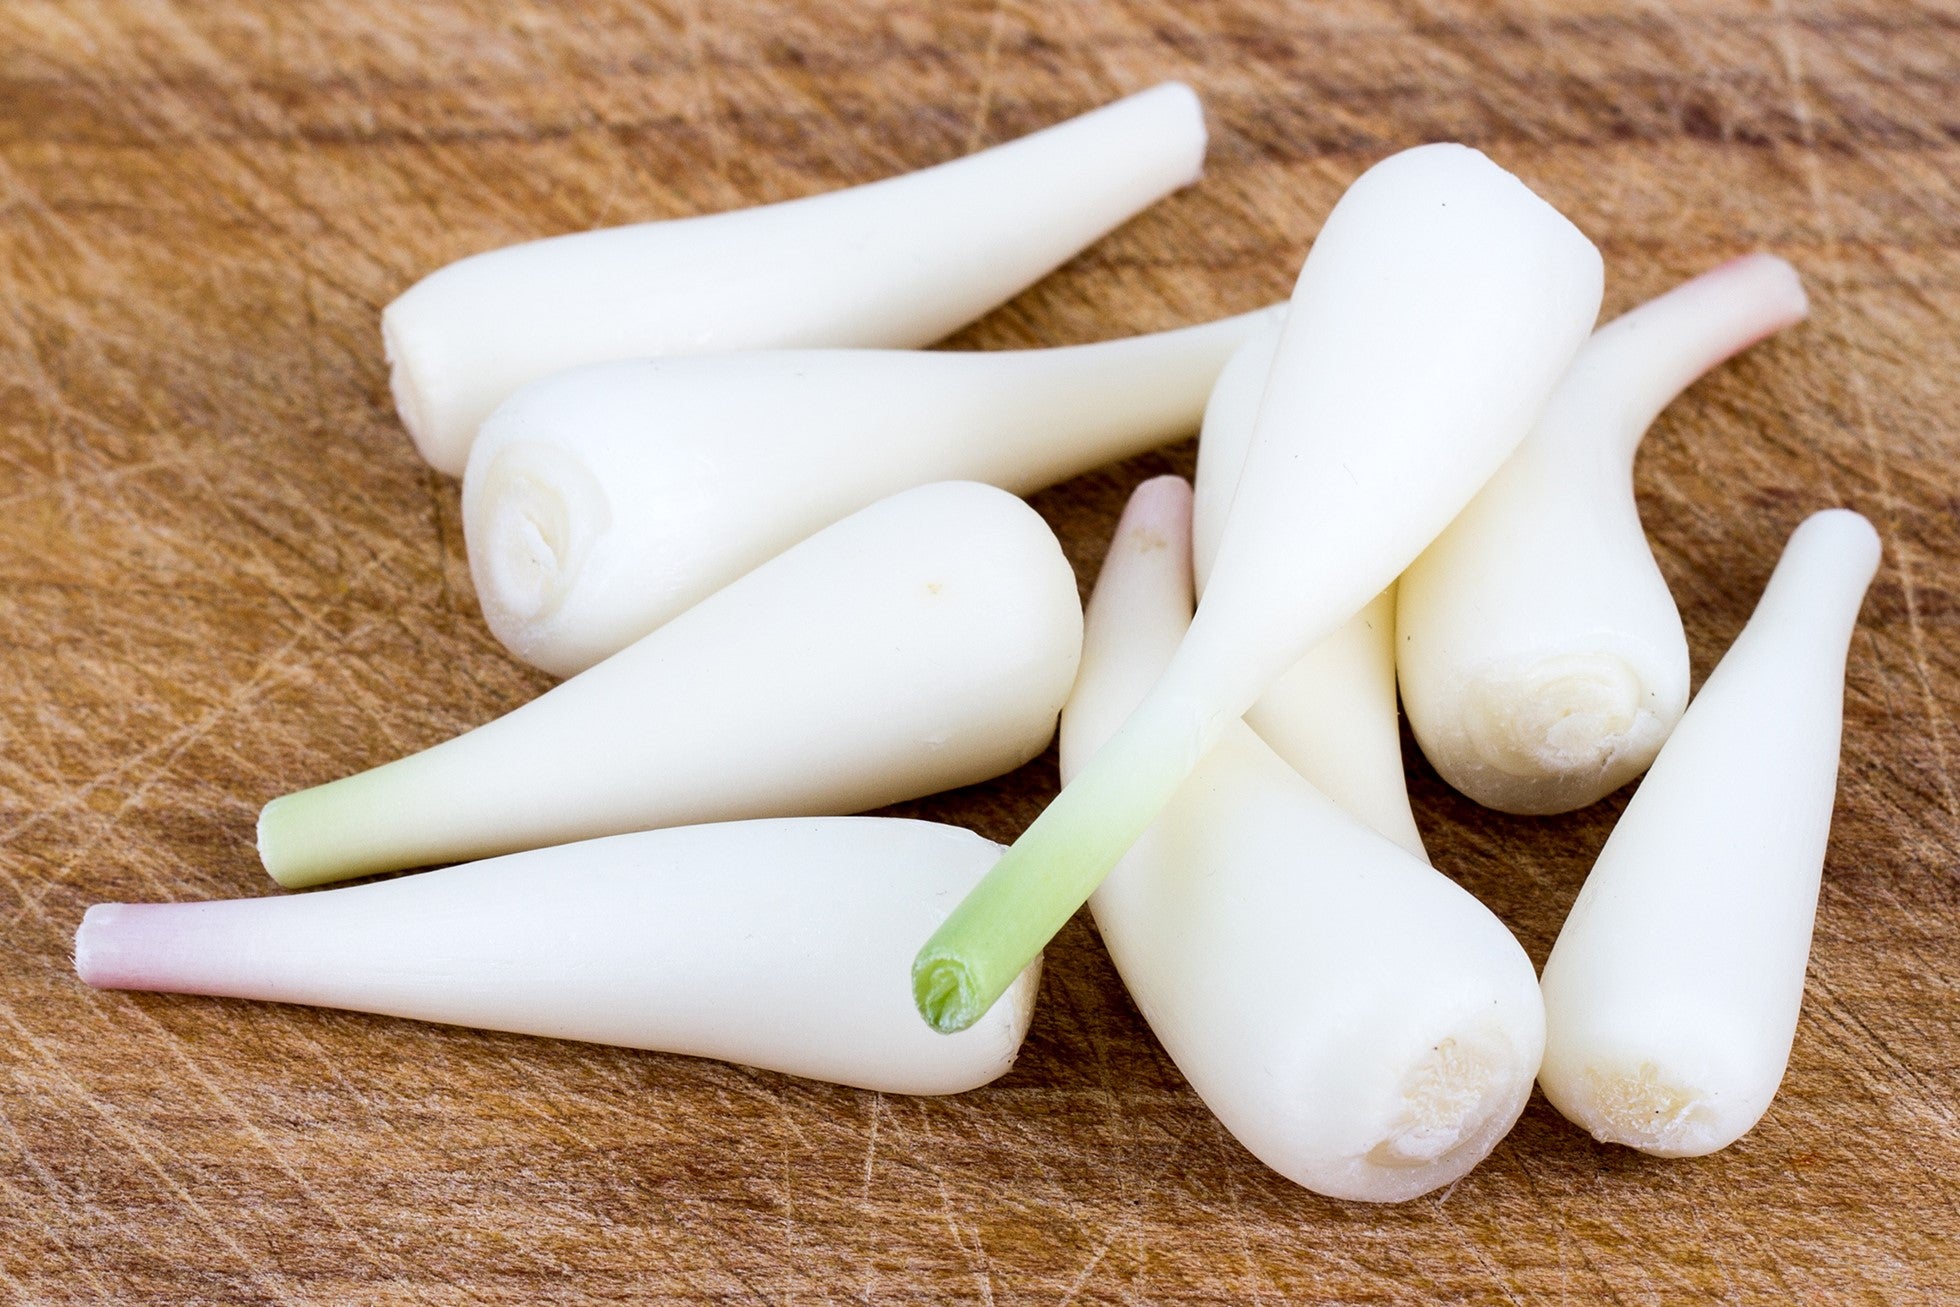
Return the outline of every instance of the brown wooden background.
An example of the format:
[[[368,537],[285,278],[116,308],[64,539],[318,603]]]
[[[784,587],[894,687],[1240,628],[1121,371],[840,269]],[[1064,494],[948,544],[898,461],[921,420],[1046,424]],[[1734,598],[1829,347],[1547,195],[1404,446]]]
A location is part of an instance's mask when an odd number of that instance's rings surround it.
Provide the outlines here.
[[[0,1295],[24,1302],[651,1302],[1934,1301],[1960,1290],[1956,1029],[1960,830],[1956,576],[1960,385],[1960,9],[1916,3],[1295,3],[635,4],[9,1],[0,6],[0,1219]],[[1209,174],[958,339],[969,347],[1067,343],[1198,320],[1279,297],[1340,187],[1385,151],[1435,138],[1473,142],[1528,179],[1602,244],[1613,312],[1740,251],[1773,249],[1804,270],[1815,316],[1695,390],[1660,422],[1639,467],[1646,518],[1686,614],[1700,676],[1740,625],[1790,527],[1815,507],[1847,503],[1874,517],[1889,551],[1851,655],[1844,778],[1803,1020],[1782,1097],[1756,1132],[1717,1158],[1669,1164],[1594,1145],[1538,1100],[1490,1162],[1448,1191],[1390,1210],[1320,1200],[1265,1171],[1221,1131],[1154,1045],[1085,925],[1063,935],[1022,1062],[995,1087],[945,1102],[883,1097],[696,1061],[244,1003],[88,993],[71,977],[70,933],[89,902],[269,893],[249,840],[265,799],[428,745],[542,690],[481,629],[464,566],[455,487],[417,462],[387,405],[376,312],[415,277],[463,253],[540,234],[787,198],[947,159],[1172,75],[1199,87],[1215,127]],[[1512,924],[1539,961],[1624,795],[1566,820],[1503,819],[1451,797],[1419,763],[1412,784],[1433,852]],[[1126,488],[1145,473],[1192,465],[1188,446],[1040,496],[1087,582]],[[1051,792],[1053,762],[913,809],[1011,838]]]

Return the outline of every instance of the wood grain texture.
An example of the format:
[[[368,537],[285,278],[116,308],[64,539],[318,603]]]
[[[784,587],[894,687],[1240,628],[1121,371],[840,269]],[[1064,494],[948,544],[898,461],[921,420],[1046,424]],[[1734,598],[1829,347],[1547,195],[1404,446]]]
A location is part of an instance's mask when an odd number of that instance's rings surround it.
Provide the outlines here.
[[[644,1302],[1936,1302],[1960,1292],[1960,1029],[1960,628],[1955,557],[1960,550],[1960,14],[1949,3],[1815,2],[1214,3],[970,4],[187,2],[0,3],[0,652],[0,1295],[38,1303]],[[1694,389],[1660,421],[1638,469],[1646,520],[1685,613],[1699,679],[1742,623],[1790,527],[1814,508],[1845,503],[1874,518],[1888,551],[1850,657],[1844,775],[1803,1017],[1783,1094],[1759,1129],[1721,1156],[1668,1164],[1592,1143],[1538,1099],[1489,1162],[1450,1190],[1389,1210],[1317,1199],[1269,1173],[1224,1134],[1160,1052],[1080,919],[1051,951],[1041,1008],[1019,1066],[993,1087],[948,1101],[890,1098],[705,1062],[247,1003],[87,992],[70,972],[70,936],[87,903],[269,893],[250,842],[264,800],[436,742],[542,690],[482,629],[463,560],[456,487],[419,464],[388,408],[376,313],[416,276],[477,249],[542,234],[787,198],[943,160],[1174,75],[1200,88],[1215,130],[1209,174],[957,339],[967,347],[1068,343],[1197,320],[1277,298],[1341,187],[1384,151],[1436,138],[1469,141],[1521,174],[1602,244],[1614,312],[1739,251],[1773,249],[1804,271],[1815,315]],[[1417,762],[1413,790],[1435,858],[1510,923],[1539,962],[1625,795],[1555,821],[1499,817],[1453,797]],[[1038,496],[1087,583],[1127,489],[1144,474],[1193,465],[1186,445]],[[1011,839],[1053,791],[1053,763],[907,809]]]

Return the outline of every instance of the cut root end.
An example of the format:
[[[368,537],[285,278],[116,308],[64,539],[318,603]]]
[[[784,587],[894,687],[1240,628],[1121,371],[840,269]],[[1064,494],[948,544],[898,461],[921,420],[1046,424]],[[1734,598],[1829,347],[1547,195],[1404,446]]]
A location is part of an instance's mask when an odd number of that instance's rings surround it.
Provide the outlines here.
[[[1583,1081],[1591,1109],[1582,1123],[1599,1142],[1615,1143],[1662,1156],[1690,1156],[1712,1151],[1718,1116],[1706,1094],[1648,1061],[1631,1068],[1586,1068]]]
[[[1682,705],[1669,705],[1637,666],[1618,656],[1594,652],[1548,658],[1521,669],[1488,672],[1475,678],[1461,697],[1460,758],[1438,749],[1429,755],[1452,785],[1479,802],[1504,811],[1533,814],[1560,813],[1592,802],[1638,775],[1652,760]]]
[[[1374,1165],[1396,1168],[1432,1167],[1466,1146],[1487,1149],[1486,1139],[1504,1109],[1514,1101],[1514,1059],[1499,1050],[1445,1038],[1413,1066],[1404,1080],[1404,1106],[1385,1137],[1364,1156]]]
[[[602,489],[583,466],[556,450],[537,445],[511,444],[497,450],[479,479],[473,474],[466,489],[466,513],[473,577],[488,616],[501,637],[505,626],[544,622],[556,613],[577,584],[591,544],[610,527],[609,503]]]

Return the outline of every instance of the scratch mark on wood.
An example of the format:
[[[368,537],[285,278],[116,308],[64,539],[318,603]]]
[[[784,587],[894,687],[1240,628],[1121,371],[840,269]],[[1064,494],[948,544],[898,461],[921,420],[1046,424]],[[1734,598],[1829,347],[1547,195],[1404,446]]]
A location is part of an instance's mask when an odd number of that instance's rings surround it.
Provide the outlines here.
[[[204,1231],[238,1259],[242,1270],[266,1289],[277,1302],[301,1302],[285,1278],[264,1264],[234,1238],[227,1227],[202,1205],[154,1153],[142,1134],[127,1124],[121,1114],[69,1073],[60,1059],[20,1021],[11,1007],[0,1003],[0,1016],[33,1051],[52,1075],[69,1090],[73,1100],[92,1112],[110,1129]]]
[[[1843,352],[1854,415],[1874,471],[1888,543],[1886,563],[1899,575],[1904,595],[1914,674],[1920,686],[1922,705],[1931,728],[1928,732],[1948,817],[1960,816],[1960,797],[1956,792],[1945,741],[1952,725],[1933,687],[1925,638],[1919,614],[1918,581],[1899,526],[1899,502],[1885,441],[1872,421],[1868,382],[1848,350]],[[1835,290],[1844,292],[1844,259],[1838,223],[1832,213],[1824,152],[1817,147],[1806,87],[1803,61],[1786,0],[1776,0],[1778,43],[1790,85],[1791,107],[1804,146],[1803,165],[1808,182],[1813,220],[1832,256],[1827,266]]]
[[[1953,707],[1960,690],[1955,411],[1960,411],[1960,143],[1949,129],[1956,22],[1936,5],[1772,4],[1339,3],[826,5],[589,0],[298,6],[32,2],[0,7],[0,752],[0,1297],[36,1301],[556,1301],[601,1290],[642,1302],[1357,1301],[1938,1300],[1956,1208],[1953,930],[1960,919]],[[1537,1103],[1498,1154],[1435,1201],[1364,1210],[1299,1191],[1232,1144],[1155,1046],[1084,928],[1061,941],[1030,1044],[1008,1080],[947,1103],[861,1095],[684,1059],[229,1001],[109,998],[83,990],[69,968],[73,921],[90,899],[267,893],[248,848],[252,813],[269,792],[401,755],[511,708],[543,687],[481,628],[464,582],[453,487],[420,468],[391,413],[373,318],[412,278],[477,249],[555,231],[786,198],[930,163],[1172,76],[1199,87],[1213,134],[1206,176],[958,337],[970,349],[1078,341],[1241,310],[1282,294],[1340,188],[1380,155],[1424,139],[1462,139],[1490,151],[1598,239],[1622,304],[1755,245],[1792,256],[1817,289],[1812,323],[1738,361],[1664,417],[1638,469],[1642,505],[1703,670],[1742,622],[1788,528],[1822,497],[1848,499],[1880,521],[1888,551],[1852,660],[1843,783],[1807,1008],[1784,1092],[1756,1133],[1723,1155],[1674,1168],[1598,1148]],[[1475,811],[1414,762],[1411,786],[1436,853],[1541,956],[1620,803],[1541,823]],[[1043,494],[1038,504],[1087,578],[1132,481],[1191,465],[1188,443]],[[1053,783],[1041,767],[912,810],[1000,835],[1026,826]]]
[[[987,22],[988,32],[974,110],[964,147],[964,153],[972,153],[980,149],[986,138],[986,132],[999,70],[1001,44],[1005,28],[1008,0],[994,0]]]

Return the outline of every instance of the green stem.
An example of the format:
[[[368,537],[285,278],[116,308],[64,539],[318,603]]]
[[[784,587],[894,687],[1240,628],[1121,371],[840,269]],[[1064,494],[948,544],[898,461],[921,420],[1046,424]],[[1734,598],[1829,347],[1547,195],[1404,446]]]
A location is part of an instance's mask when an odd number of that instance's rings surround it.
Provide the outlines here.
[[[273,799],[261,812],[257,828],[258,851],[269,874],[286,889],[310,887],[366,875],[457,859],[452,847],[420,838],[428,826],[426,797],[417,788],[426,771],[418,754],[377,768]]]
[[[941,1033],[953,1034],[976,1023],[1087,899],[1167,803],[1219,733],[1207,714],[1184,695],[1153,694],[1011,847],[919,951],[912,968],[914,1000],[925,1021]]]

